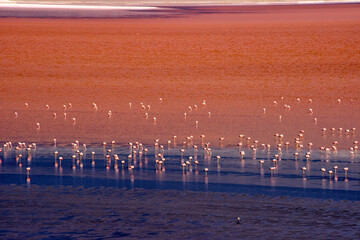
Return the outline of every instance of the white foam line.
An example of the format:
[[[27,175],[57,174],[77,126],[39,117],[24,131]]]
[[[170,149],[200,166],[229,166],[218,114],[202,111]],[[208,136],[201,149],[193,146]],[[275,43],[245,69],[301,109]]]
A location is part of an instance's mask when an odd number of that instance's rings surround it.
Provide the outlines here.
[[[100,6],[80,5],[70,5],[50,4],[26,4],[6,3],[0,3],[0,7],[15,8],[26,8],[47,9],[63,9],[94,10],[154,10],[159,9],[158,7],[142,6]]]
[[[332,1],[324,0],[315,0],[311,1],[307,0],[295,0],[293,1],[267,1],[269,2],[263,1],[265,2],[259,1],[255,1],[251,2],[250,0],[249,2],[243,1],[245,2],[230,4],[232,5],[243,6],[262,5],[304,5],[323,4],[343,4],[360,3],[360,0],[337,0],[339,1],[331,0]]]
[[[360,1],[358,0],[354,0],[338,1],[330,1],[322,0],[306,1],[300,1],[302,0],[298,1],[295,3],[302,4],[307,4],[326,3],[330,4],[332,3],[334,4],[345,3],[343,4],[348,3],[357,3]]]

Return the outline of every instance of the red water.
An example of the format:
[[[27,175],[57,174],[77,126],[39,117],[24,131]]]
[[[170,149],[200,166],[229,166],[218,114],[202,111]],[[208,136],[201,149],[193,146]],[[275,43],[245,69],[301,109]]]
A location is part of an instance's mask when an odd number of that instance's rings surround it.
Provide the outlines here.
[[[277,6],[245,7],[211,7],[192,10],[176,10],[182,14],[172,18],[102,19],[20,19],[6,18],[0,19],[0,43],[1,47],[0,72],[1,87],[0,106],[2,113],[0,131],[1,141],[23,141],[50,142],[54,137],[60,142],[69,143],[77,139],[86,143],[108,141],[124,142],[137,140],[149,143],[157,137],[164,143],[176,134],[180,143],[188,136],[193,135],[196,143],[204,133],[207,140],[216,145],[219,137],[225,137],[224,143],[239,143],[239,134],[244,134],[261,143],[274,143],[274,133],[284,133],[284,141],[293,141],[301,129],[305,130],[304,145],[311,141],[316,146],[330,146],[335,139],[340,142],[339,147],[349,147],[357,137],[355,133],[345,134],[344,130],[354,128],[360,129],[359,93],[360,61],[360,5],[349,5]],[[344,129],[343,133],[331,135],[329,131],[331,127]],[[62,105],[72,102],[72,109],[62,110]],[[141,109],[141,103],[152,106],[150,110]],[[189,112],[188,107],[196,104],[199,109]],[[325,126],[328,130],[324,137],[320,131]],[[292,106],[290,111],[284,111],[284,104]],[[93,111],[92,102],[97,104],[99,111]],[[207,101],[206,107],[202,107],[202,99]],[[106,117],[109,110],[113,113],[111,118]],[[67,120],[63,119],[63,112],[67,112]],[[313,108],[313,114],[309,115],[308,108]],[[36,129],[37,121],[41,125],[40,130]],[[145,119],[145,112],[149,113],[149,119]],[[46,104],[50,105],[50,111],[45,109]],[[72,118],[76,118],[76,124],[72,124]],[[30,107],[25,108],[25,101]],[[55,111],[57,118],[52,118]],[[154,126],[153,117],[157,119]],[[18,117],[14,118],[16,110]]]

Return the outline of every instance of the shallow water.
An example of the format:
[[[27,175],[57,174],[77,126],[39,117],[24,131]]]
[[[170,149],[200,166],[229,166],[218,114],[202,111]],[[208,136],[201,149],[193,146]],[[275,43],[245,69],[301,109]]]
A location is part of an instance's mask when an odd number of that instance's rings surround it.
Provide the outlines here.
[[[163,239],[164,237],[202,239],[235,238],[258,239],[297,239],[301,238],[314,239],[331,239],[335,238],[350,239],[359,239],[358,223],[360,214],[358,206],[351,201],[337,201],[306,198],[276,197],[263,195],[231,194],[226,193],[183,191],[116,188],[69,186],[44,186],[34,185],[30,187],[14,185],[0,185],[1,200],[0,205],[0,236],[9,239],[37,239],[41,238],[62,239],[73,239],[84,238],[88,239],[109,238],[148,238]],[[239,216],[241,221],[236,221]]]
[[[270,167],[274,166],[273,158],[277,151],[263,149],[258,150],[255,155],[251,149],[246,148],[240,150],[245,152],[245,157],[241,158],[238,148],[232,147],[212,148],[212,156],[206,156],[201,148],[195,155],[193,147],[184,147],[184,154],[179,154],[182,147],[166,146],[163,151],[158,147],[148,146],[149,151],[146,155],[132,154],[128,146],[120,146],[116,145],[103,147],[96,145],[78,149],[84,154],[80,162],[79,154],[70,146],[43,146],[39,145],[29,153],[25,150],[8,149],[3,152],[0,171],[0,183],[5,184],[26,184],[26,166],[31,168],[30,174],[31,178],[30,184],[43,185],[67,186],[104,187],[188,190],[236,193],[261,194],[273,196],[308,197],[339,200],[360,200],[360,166],[358,154],[350,158],[348,150],[340,150],[334,153],[316,150],[312,151],[308,161],[305,157],[306,151],[299,152],[291,149],[284,151],[279,159],[275,164],[276,168],[272,176]],[[118,169],[114,168],[115,164],[114,157],[109,164],[105,157],[111,149],[110,155],[116,154],[120,157],[117,163]],[[337,173],[330,177],[328,171],[322,176],[321,168],[334,171],[333,166],[338,166]],[[160,158],[154,156],[161,152],[165,160],[161,168],[155,161]],[[58,151],[57,161],[58,167],[54,166],[55,162],[54,151]],[[18,167],[20,160],[15,157],[22,153],[22,166]],[[183,169],[181,164],[187,161],[191,163]],[[73,161],[71,155],[76,155],[73,169]],[[349,169],[345,178],[344,167]],[[95,152],[93,165],[91,152]],[[64,160],[60,163],[58,159],[61,155]],[[303,175],[302,167],[307,167]],[[295,152],[299,153],[298,157],[293,156]],[[128,169],[132,164],[133,170]],[[219,160],[215,156],[222,156]],[[264,160],[263,165],[258,162]],[[133,158],[128,158],[129,153]],[[208,167],[208,172],[203,171]],[[26,159],[31,156],[30,160]]]

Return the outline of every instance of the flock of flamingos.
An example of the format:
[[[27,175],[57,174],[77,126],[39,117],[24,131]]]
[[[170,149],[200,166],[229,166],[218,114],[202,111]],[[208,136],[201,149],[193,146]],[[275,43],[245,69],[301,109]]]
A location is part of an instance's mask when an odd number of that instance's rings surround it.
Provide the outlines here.
[[[254,157],[258,149],[269,152],[273,148],[275,153],[270,160],[271,161],[268,169],[273,177],[277,169],[278,164],[281,159],[284,150],[289,150],[289,145],[293,146],[294,151],[293,155],[295,159],[302,158],[301,151],[305,149],[307,151],[304,157],[309,163],[313,146],[311,142],[304,146],[302,141],[305,133],[304,130],[300,130],[297,137],[294,141],[294,145],[289,142],[283,142],[283,135],[278,133],[274,134],[275,144],[260,144],[258,140],[253,140],[249,137],[244,135],[239,135],[240,142],[237,145],[240,158],[243,160],[246,154],[248,154]],[[194,144],[194,136],[187,136],[181,144],[179,169],[182,169],[183,174],[193,170],[198,171],[203,171],[206,177],[210,168],[199,169],[198,165],[200,160],[198,155],[203,154],[204,159],[210,159],[212,156],[212,150],[210,147],[210,142],[205,142],[205,135],[201,135],[199,140],[201,145],[200,147]],[[109,150],[106,142],[102,142],[103,150],[103,157],[104,165],[106,169],[114,168],[115,170],[128,168],[130,175],[134,174],[134,170],[137,158],[150,154],[149,149],[139,142],[132,143],[128,143],[129,149],[128,156],[122,160],[113,150],[116,141],[112,141]],[[16,163],[20,168],[22,165],[22,158],[26,158],[28,162],[31,161],[32,151],[36,149],[36,143],[28,144],[20,142],[14,145],[12,142],[6,142],[0,150],[5,152],[15,149],[16,153]],[[166,147],[160,144],[159,139],[155,139],[152,151],[155,159],[154,165],[157,171],[165,170],[166,154]],[[348,175],[349,167],[344,167],[340,168],[335,165],[330,169],[320,168],[322,178],[327,178],[331,181],[338,181],[340,174],[343,181],[348,181]],[[83,151],[86,151],[86,145],[76,141],[71,144],[73,151],[71,168],[83,167]],[[356,132],[356,128],[347,129],[339,128],[338,129],[332,128],[330,129],[322,128],[321,134],[342,134],[355,136]],[[148,120],[151,106],[143,103],[138,104],[129,103],[128,108],[138,107],[144,111],[144,118]],[[320,147],[319,151],[325,154],[331,154],[338,151],[338,141],[334,141],[332,147]],[[54,168],[61,168],[64,158],[60,156],[59,151],[54,151]],[[62,116],[65,120],[68,117],[66,111],[72,108],[72,102],[62,106]],[[350,156],[354,157],[358,150],[358,141],[353,141],[353,146],[350,147]],[[198,109],[198,105],[188,106],[183,118],[186,118],[189,113]],[[167,146],[173,145],[176,146],[177,136],[172,136],[172,140],[167,141]],[[91,164],[95,166],[95,152],[91,152]],[[30,165],[26,169],[27,175],[26,180],[30,182]],[[260,159],[258,162],[261,169],[267,160]],[[301,168],[302,175],[305,179],[307,169],[306,167]],[[291,106],[285,104],[283,107],[285,111],[291,111]],[[92,103],[93,111],[98,111],[99,109],[96,103]],[[112,119],[113,111],[107,111],[107,117]],[[35,122],[36,129],[40,130],[41,126],[40,122]],[[309,116],[314,114],[314,110],[309,107],[308,112]],[[224,138],[218,138],[220,146],[224,144]],[[221,156],[214,157],[219,165],[222,157]],[[185,151],[191,151],[191,156],[185,157]],[[53,118],[60,117],[59,113],[53,112]],[[76,118],[71,118],[72,124],[77,125]],[[153,124],[157,124],[157,117],[152,117]],[[46,103],[45,110],[50,111],[50,106]],[[201,104],[204,108],[207,103],[204,99]],[[315,117],[313,117],[314,125],[319,120]],[[263,114],[267,114],[267,108],[262,109]],[[198,129],[199,121],[195,121],[195,127]],[[275,100],[272,105],[277,106],[279,103]],[[18,118],[19,114],[15,112],[13,117]],[[279,114],[278,121],[282,121],[282,116]],[[337,103],[341,105],[341,99],[337,99]],[[29,104],[25,102],[25,108],[29,108]],[[56,146],[56,139],[53,139],[53,145]],[[211,118],[211,112],[207,112],[208,117]],[[163,98],[159,98],[159,103],[163,102]],[[300,97],[295,100],[300,103]],[[312,99],[307,99],[310,104]],[[244,151],[246,147],[248,152]]]

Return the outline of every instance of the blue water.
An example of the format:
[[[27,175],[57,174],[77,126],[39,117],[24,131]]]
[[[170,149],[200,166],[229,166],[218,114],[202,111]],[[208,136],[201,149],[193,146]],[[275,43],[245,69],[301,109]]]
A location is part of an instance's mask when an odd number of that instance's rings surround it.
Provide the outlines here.
[[[308,162],[305,157],[307,151],[303,150],[296,159],[293,154],[295,150],[283,150],[281,160],[277,161],[275,172],[271,174],[269,167],[274,166],[272,160],[277,151],[268,151],[264,149],[258,149],[255,156],[250,149],[240,149],[246,153],[242,160],[237,147],[220,148],[213,148],[211,157],[205,157],[202,149],[195,155],[192,147],[186,147],[183,156],[181,156],[180,147],[164,147],[164,153],[165,163],[161,170],[155,164],[155,154],[161,152],[160,148],[156,149],[152,146],[146,146],[149,150],[148,154],[129,159],[130,150],[128,146],[109,146],[105,148],[99,145],[89,146],[85,149],[80,146],[79,151],[84,154],[82,158],[83,167],[80,167],[80,161],[75,160],[75,169],[72,168],[73,161],[71,156],[77,153],[70,145],[61,147],[45,146],[39,146],[31,151],[31,159],[27,160],[28,154],[25,149],[15,150],[15,148],[4,150],[0,155],[1,160],[0,171],[0,184],[29,184],[59,186],[112,187],[124,188],[167,189],[240,193],[255,195],[260,194],[274,196],[309,197],[313,198],[356,201],[360,200],[360,175],[359,156],[350,156],[349,151],[343,150],[330,154],[318,150],[312,151]],[[114,157],[106,170],[106,155],[111,148],[111,156],[116,153],[119,157],[118,170],[114,169]],[[333,166],[338,166],[337,175],[330,177],[327,171],[323,177],[320,168],[334,171]],[[58,167],[54,166],[55,160],[54,151],[58,151],[58,156],[64,158],[60,166],[57,158]],[[190,169],[183,170],[181,163],[186,161],[192,156]],[[26,167],[30,167],[30,182],[26,181]],[[15,157],[22,153],[22,166],[19,168],[19,161]],[[350,168],[345,179],[344,166]],[[92,164],[91,151],[95,152],[94,158],[95,164]],[[128,169],[128,165],[134,165],[133,171]],[[301,167],[306,167],[306,171],[303,175]],[[194,163],[196,159],[199,163],[196,168]],[[120,161],[125,160],[123,169]],[[261,167],[259,160],[265,160]],[[221,156],[219,163],[216,156]],[[208,172],[203,171],[208,167]]]

